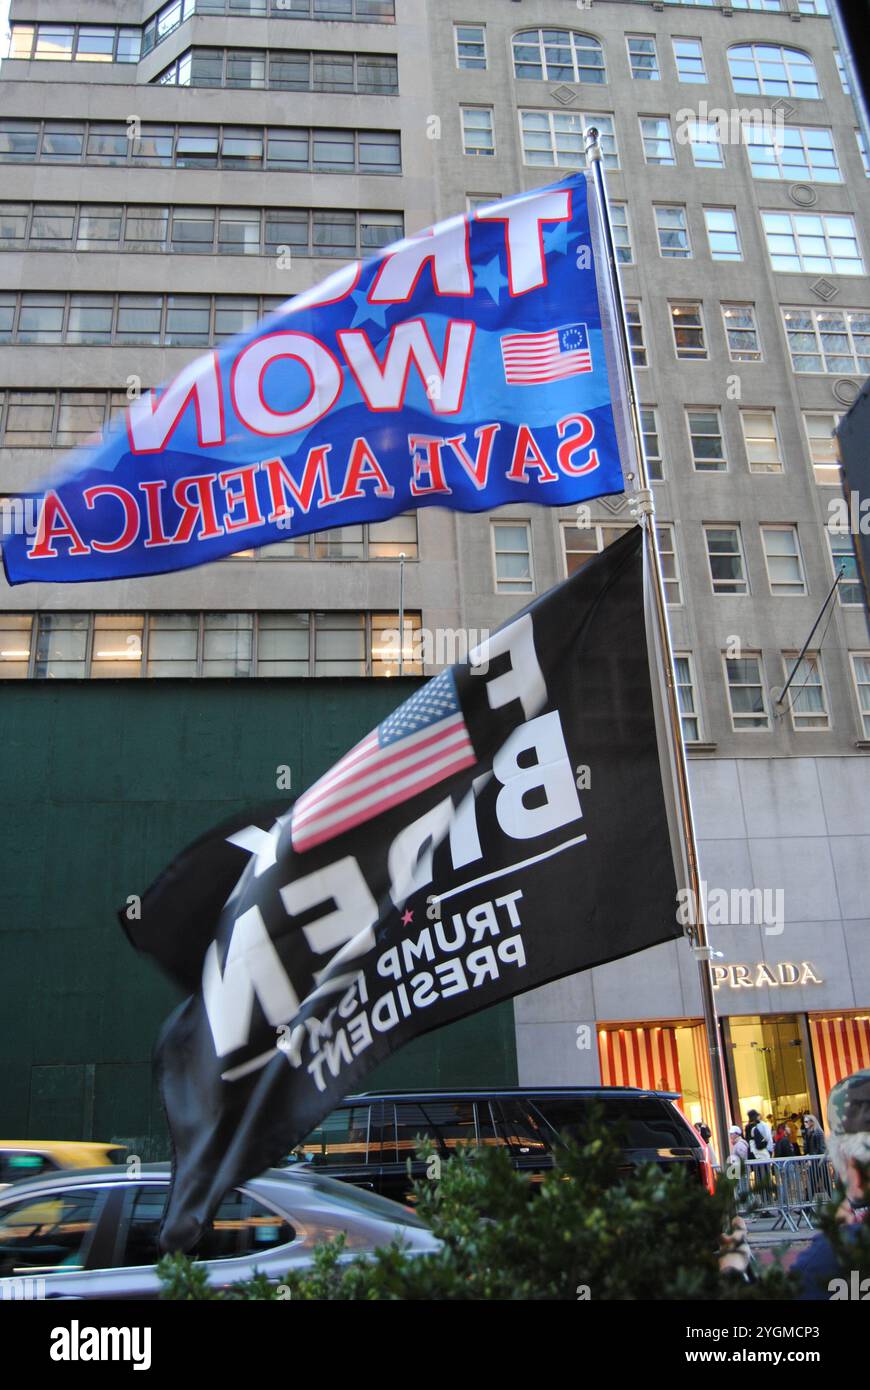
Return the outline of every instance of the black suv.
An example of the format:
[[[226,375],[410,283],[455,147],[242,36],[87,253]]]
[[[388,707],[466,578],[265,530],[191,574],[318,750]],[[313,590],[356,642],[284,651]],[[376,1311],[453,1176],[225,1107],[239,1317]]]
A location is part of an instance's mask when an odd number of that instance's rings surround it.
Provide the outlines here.
[[[308,1162],[333,1176],[400,1201],[409,1199],[408,1159],[413,1178],[424,1177],[426,1168],[416,1155],[418,1137],[429,1138],[442,1159],[464,1146],[506,1146],[516,1167],[535,1181],[553,1162],[560,1135],[581,1139],[593,1106],[600,1110],[606,1123],[613,1126],[623,1149],[626,1169],[645,1161],[665,1167],[675,1164],[687,1165],[711,1191],[713,1179],[708,1150],[674,1103],[677,1094],[629,1088],[586,1087],[400,1092],[375,1091],[349,1097],[303,1141],[288,1162]]]

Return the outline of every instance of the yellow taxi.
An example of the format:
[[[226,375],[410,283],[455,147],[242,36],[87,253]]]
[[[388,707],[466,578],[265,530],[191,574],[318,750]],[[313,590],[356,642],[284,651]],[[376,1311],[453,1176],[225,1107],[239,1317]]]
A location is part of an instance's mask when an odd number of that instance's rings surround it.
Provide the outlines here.
[[[81,1168],[86,1169],[116,1165],[122,1162],[128,1150],[122,1145],[92,1141],[50,1141],[0,1140],[0,1189],[24,1178],[37,1177],[56,1171]]]

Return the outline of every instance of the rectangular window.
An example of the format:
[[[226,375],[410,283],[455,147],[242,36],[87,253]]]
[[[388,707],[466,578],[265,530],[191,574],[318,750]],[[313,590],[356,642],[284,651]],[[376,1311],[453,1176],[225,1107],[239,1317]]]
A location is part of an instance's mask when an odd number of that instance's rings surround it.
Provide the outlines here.
[[[214,168],[218,167],[219,145],[219,133],[216,127],[181,126],[176,144],[176,167],[181,168]]]
[[[123,211],[122,206],[99,205],[84,205],[80,207],[76,243],[76,250],[108,250],[116,248],[120,240]]]
[[[380,523],[370,523],[367,528],[367,559],[396,559],[403,553],[407,559],[418,559],[417,517],[415,513],[401,515]]]
[[[656,529],[663,581],[667,604],[671,606],[682,605],[682,596],[678,563],[674,535],[674,528],[670,523],[658,525]]]
[[[619,168],[619,163],[613,119],[612,115],[584,112],[555,112],[536,110],[523,110],[519,112],[524,164],[528,166],[581,168],[585,167],[585,130],[593,124],[599,131],[599,141],[604,167],[610,169]]]
[[[595,524],[583,527],[563,523],[561,527],[566,576],[572,575],[580,569],[593,557],[631,528],[621,525]]]
[[[398,613],[373,613],[371,619],[371,676],[396,676],[400,673],[399,656],[400,637]],[[423,661],[414,658],[420,656],[421,615],[405,612],[401,637],[401,674],[406,675],[423,675]]]
[[[725,161],[718,127],[715,122],[693,120],[688,122],[688,135],[694,166],[702,168],[723,168]]]
[[[642,80],[659,80],[660,76],[657,58],[655,37],[651,36],[627,35],[626,39],[630,70],[632,78]]]
[[[704,526],[704,532],[713,593],[719,595],[745,595],[749,593],[739,526],[717,525]]]
[[[841,418],[840,414],[835,412],[803,412],[803,421],[814,477],[817,484],[823,486],[840,486],[841,472],[834,432]]]
[[[93,629],[93,641],[90,671],[91,678],[127,678],[140,676],[142,667],[144,620],[143,615],[113,614],[98,613],[94,616]]]
[[[165,337],[166,346],[192,346],[205,345],[209,342],[210,324],[210,300],[208,296],[177,295],[168,295],[167,299]]]
[[[76,48],[76,61],[112,62],[115,48],[115,30],[108,28],[86,27],[82,26],[79,30]]]
[[[61,343],[64,314],[64,294],[44,294],[36,292],[26,292],[21,295],[18,329],[18,341],[22,343]]]
[[[718,408],[703,409],[687,409],[686,414],[694,470],[702,472],[726,471],[727,465],[720,416]]]
[[[758,179],[795,181],[804,180],[815,182],[843,182],[837,161],[832,131],[821,128],[786,126],[773,130],[758,123],[750,125],[746,146],[753,176]]]
[[[470,25],[454,24],[454,36],[457,67],[461,69],[485,70],[487,66],[485,27],[481,25]]]
[[[61,614],[42,613],[38,614],[38,627],[34,673],[37,677],[61,679],[84,678],[86,674],[89,628],[89,618],[87,613],[65,613]]]
[[[30,232],[30,244],[36,249],[68,249],[72,247],[76,212],[75,204],[34,204]]]
[[[672,141],[669,121],[667,117],[640,117],[640,126],[645,162],[652,165],[673,166],[676,162]]]
[[[38,27],[34,57],[40,60],[63,60],[68,61],[72,59],[73,53],[75,31],[73,26],[49,25],[42,24]]]
[[[259,254],[261,247],[261,212],[257,209],[233,208],[223,208],[219,210],[218,225],[218,252],[226,254],[244,255]]]
[[[73,294],[70,298],[70,303],[66,338],[66,342],[96,345],[107,345],[111,342],[114,303],[112,295]]]
[[[310,622],[308,612],[270,612],[260,614],[258,621],[257,658],[257,676],[262,677],[307,677],[310,669],[309,649],[310,645]]]
[[[866,147],[861,130],[856,128],[855,133],[858,150],[864,170],[865,176],[870,177],[870,156]]]
[[[229,169],[260,169],[263,163],[264,135],[262,129],[228,127],[223,130],[220,151],[220,159],[221,167]]]
[[[693,39],[673,38],[673,48],[676,67],[679,81],[687,83],[706,83],[707,79],[704,62],[701,39]]]
[[[196,207],[174,207],[172,211],[172,218],[170,242],[171,249],[177,252],[201,254],[213,252],[215,232],[215,212],[214,208]]]
[[[677,358],[685,360],[706,360],[707,354],[701,303],[696,302],[682,302],[669,304],[673,336]]]
[[[149,614],[148,656],[146,674],[150,677],[194,677],[198,672],[199,629],[200,623],[199,615],[195,613],[156,613]]]
[[[5,118],[0,120],[0,162],[34,162],[37,157],[40,125],[38,121],[31,121]]]
[[[315,676],[364,676],[366,672],[366,635],[364,614],[351,612],[316,612],[315,616]]]
[[[349,130],[315,130],[313,134],[312,150],[313,166],[316,170],[330,172],[354,172],[356,158],[354,132]]]
[[[692,656],[688,653],[674,654],[674,662],[678,700],[681,718],[683,737],[686,743],[698,743],[701,737],[699,713],[695,690]]]
[[[793,213],[766,211],[761,213],[768,251],[773,269],[780,272],[829,273],[848,275],[864,275],[864,265],[858,243],[854,220],[851,216],[828,214]]]
[[[314,210],[312,226],[313,234],[312,248],[314,256],[335,257],[346,259],[352,258],[357,246],[357,231],[356,216],[355,212],[329,211],[320,211]]]
[[[760,653],[748,653],[739,659],[725,658],[726,679],[733,727],[735,731],[750,730],[765,730],[769,728],[769,716],[763,678]]]
[[[204,614],[202,673],[203,677],[238,677],[251,675],[253,644],[253,614],[240,612],[216,612]]]
[[[42,162],[63,163],[79,162],[83,156],[85,144],[85,124],[62,122],[46,122],[43,128],[43,132],[40,159]]]
[[[151,252],[161,251],[167,243],[169,219],[169,208],[153,206],[127,206],[124,234],[124,250]]]
[[[495,149],[492,108],[476,107],[461,107],[461,112],[463,143],[463,151],[466,155],[479,156],[493,156]]]
[[[107,397],[105,392],[61,391],[57,420],[55,441],[58,447],[71,447],[86,442],[101,433],[107,411]]]
[[[0,245],[5,249],[12,249],[25,246],[27,239],[27,231],[30,209],[30,204],[5,203],[0,206]]]
[[[259,306],[256,296],[225,296],[216,301],[214,336],[216,342],[222,341],[255,326],[259,317]]]
[[[28,676],[30,664],[33,619],[30,614],[15,614],[3,613],[0,617],[0,679],[24,679]]]
[[[642,440],[648,475],[651,481],[662,481],[664,476],[659,426],[655,407],[643,406],[639,409],[642,434]]]
[[[647,367],[647,354],[644,337],[640,303],[636,301],[626,301],[625,302],[625,317],[633,366],[638,367]]]
[[[853,677],[860,716],[862,723],[862,734],[864,739],[870,739],[870,653],[851,653],[850,657]]]
[[[783,468],[774,411],[742,409],[740,413],[744,440],[749,470],[756,473],[781,473]]]
[[[365,173],[401,173],[401,156],[400,135],[399,131],[358,131],[358,158],[360,170]]]
[[[657,205],[654,209],[660,255],[667,258],[690,258],[692,254],[687,223],[686,207],[675,205]]]
[[[163,305],[162,296],[154,295],[121,294],[118,299],[117,326],[116,338],[119,343],[149,345],[156,346],[160,344],[162,311]]]
[[[845,63],[839,48],[833,50],[842,90],[845,95],[850,95],[850,87]]]
[[[721,307],[726,338],[730,360],[737,362],[757,362],[762,360],[762,355],[758,330],[756,322],[754,304],[722,303]]]
[[[118,166],[127,164],[129,145],[126,127],[120,123],[94,124],[89,123],[86,150],[86,158],[89,163],[111,166]]]
[[[785,695],[783,703],[788,707],[794,731],[828,729],[831,725],[819,656],[808,652],[796,665],[798,653],[784,652],[783,657],[784,683],[792,675],[792,680]]]
[[[761,526],[761,534],[770,590],[772,595],[803,596],[807,591],[797,533],[795,526]]]
[[[611,222],[617,259],[620,263],[629,264],[633,262],[633,251],[631,241],[627,203],[611,203]]]
[[[55,408],[55,392],[9,391],[3,444],[12,448],[51,448]]]
[[[736,212],[732,209],[706,207],[703,209],[711,257],[716,260],[741,261],[743,257]]]
[[[870,311],[802,309],[782,309],[793,370],[798,373],[858,374],[865,377],[870,371]]]
[[[492,523],[492,538],[495,580],[495,592],[500,593],[533,593],[533,581],[531,559],[531,539],[529,523],[500,523]]]

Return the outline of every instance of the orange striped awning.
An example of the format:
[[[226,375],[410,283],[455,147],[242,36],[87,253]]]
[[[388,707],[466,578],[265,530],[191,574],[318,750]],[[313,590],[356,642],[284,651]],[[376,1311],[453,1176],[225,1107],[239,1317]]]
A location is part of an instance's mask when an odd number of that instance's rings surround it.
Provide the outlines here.
[[[676,1031],[672,1026],[646,1026],[600,1029],[598,1037],[602,1084],[682,1092],[676,1037]]]
[[[826,1127],[827,1095],[835,1083],[856,1071],[870,1067],[870,1014],[849,1015],[809,1017],[815,1065],[822,1109],[821,1124]]]

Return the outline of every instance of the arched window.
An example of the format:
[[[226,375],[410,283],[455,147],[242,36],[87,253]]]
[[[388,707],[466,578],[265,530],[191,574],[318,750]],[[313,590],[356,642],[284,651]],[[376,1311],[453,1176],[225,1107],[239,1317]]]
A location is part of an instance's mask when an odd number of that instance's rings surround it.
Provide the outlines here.
[[[810,56],[801,50],[766,44],[749,44],[731,47],[727,53],[734,92],[817,99],[821,96],[816,70]]]
[[[513,39],[514,70],[517,79],[526,79],[566,82],[605,83],[606,75],[603,48],[599,40],[581,33],[558,29],[533,29],[518,32]]]

